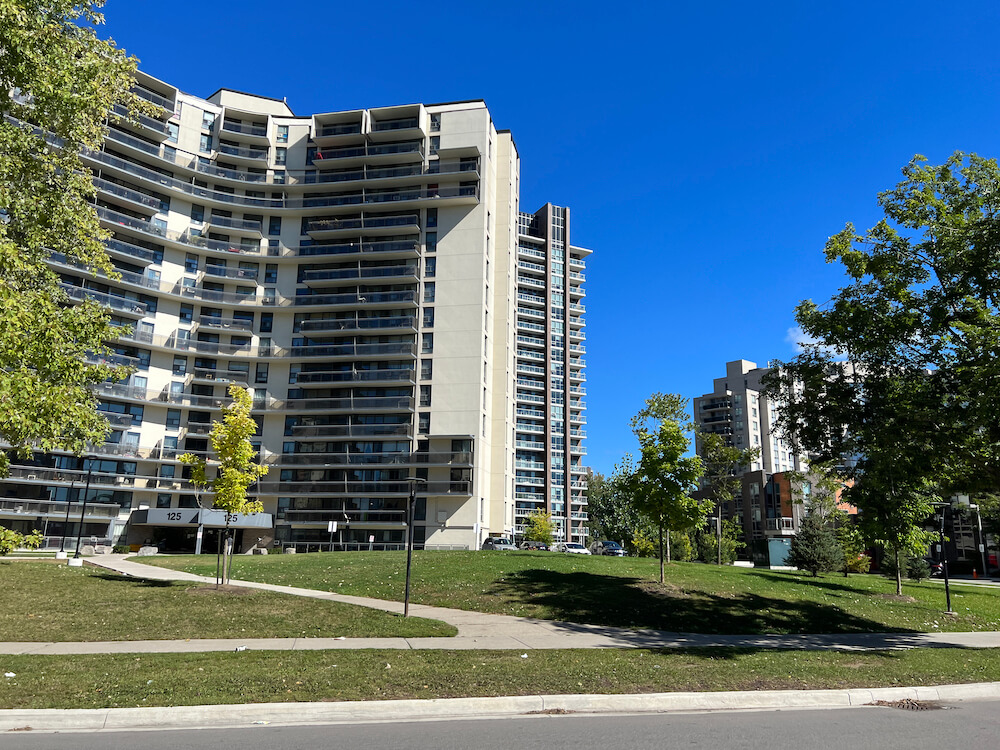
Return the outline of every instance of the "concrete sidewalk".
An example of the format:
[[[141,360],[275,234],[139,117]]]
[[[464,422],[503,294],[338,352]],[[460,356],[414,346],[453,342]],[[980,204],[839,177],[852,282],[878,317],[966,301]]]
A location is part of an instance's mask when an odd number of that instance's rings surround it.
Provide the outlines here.
[[[231,651],[241,647],[256,650],[390,649],[487,650],[527,650],[593,648],[669,648],[732,647],[770,649],[839,650],[879,650],[927,647],[1000,648],[1000,632],[811,634],[799,635],[715,635],[675,633],[652,630],[640,630],[531,619],[411,604],[411,614],[452,624],[458,631],[457,637],[389,638],[259,638],[41,643],[0,643],[0,654],[180,653]],[[212,584],[214,579],[142,564],[128,559],[123,554],[88,558],[88,563],[129,576],[158,580],[179,580]],[[402,614],[403,603],[246,581],[234,581],[235,585],[349,604]]]
[[[245,728],[253,726],[280,726],[472,719],[576,714],[581,715],[703,712],[708,711],[812,709],[848,708],[872,705],[875,701],[923,701],[950,704],[966,701],[1000,700],[1000,682],[942,686],[828,690],[745,691],[693,693],[689,692],[623,695],[538,695],[486,698],[291,703],[90,709],[0,710],[0,732],[115,732],[140,730]]]

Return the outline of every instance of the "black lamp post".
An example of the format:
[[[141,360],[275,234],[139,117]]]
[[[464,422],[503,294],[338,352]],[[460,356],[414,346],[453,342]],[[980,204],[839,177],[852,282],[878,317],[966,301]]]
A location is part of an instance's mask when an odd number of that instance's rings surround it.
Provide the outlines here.
[[[946,610],[945,614],[957,614],[951,610],[950,597],[950,588],[947,555],[944,532],[945,530],[945,516],[946,510],[950,507],[950,503],[945,503],[932,503],[933,507],[939,509],[941,513],[939,532],[939,545],[941,553],[942,570],[944,579],[946,598]]]
[[[76,545],[74,559],[80,559],[80,548],[83,526],[91,479],[93,468],[93,461],[96,457],[92,455],[83,457],[88,464],[88,468],[84,494],[81,510],[80,520]]]
[[[75,473],[71,478],[71,483],[67,493],[66,504],[66,510],[62,538],[58,557],[61,559],[65,559],[66,555],[66,538],[68,534],[71,498],[75,487]]]
[[[406,479],[410,484],[410,489],[407,508],[407,554],[404,599],[404,617],[408,617],[413,541],[413,524],[414,508],[417,484],[422,483],[426,484],[426,480],[418,477],[407,477]]]

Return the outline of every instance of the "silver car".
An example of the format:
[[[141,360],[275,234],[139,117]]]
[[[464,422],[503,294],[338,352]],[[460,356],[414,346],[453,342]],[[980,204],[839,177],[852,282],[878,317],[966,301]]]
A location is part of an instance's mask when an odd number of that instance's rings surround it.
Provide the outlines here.
[[[517,550],[517,548],[508,538],[502,537],[489,537],[482,543],[482,550],[497,550],[501,551],[512,550]]]

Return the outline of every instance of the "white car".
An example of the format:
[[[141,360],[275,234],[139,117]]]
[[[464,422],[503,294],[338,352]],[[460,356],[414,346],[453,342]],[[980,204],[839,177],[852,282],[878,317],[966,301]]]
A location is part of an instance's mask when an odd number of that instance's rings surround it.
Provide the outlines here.
[[[589,555],[592,553],[580,543],[559,543],[553,546],[554,551],[579,554]]]

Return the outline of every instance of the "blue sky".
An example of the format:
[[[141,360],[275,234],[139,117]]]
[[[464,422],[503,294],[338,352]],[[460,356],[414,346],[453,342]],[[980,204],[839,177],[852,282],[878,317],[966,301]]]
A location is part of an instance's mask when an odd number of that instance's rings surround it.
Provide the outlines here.
[[[499,128],[512,130],[522,158],[522,209],[531,211],[548,201],[572,208],[572,243],[592,248],[587,283],[588,460],[595,470],[607,472],[634,443],[627,420],[655,390],[700,396],[732,359],[787,359],[795,354],[788,335],[797,301],[829,299],[843,277],[821,255],[825,239],[851,221],[864,228],[879,219],[876,194],[898,182],[900,168],[917,152],[937,163],[958,149],[996,158],[1000,109],[998,40],[1000,5],[994,2],[858,2],[568,3],[372,2],[217,2],[108,0],[106,35],[140,59],[144,70],[195,95],[207,96],[222,86],[286,99],[297,114],[417,102],[485,99]]]

